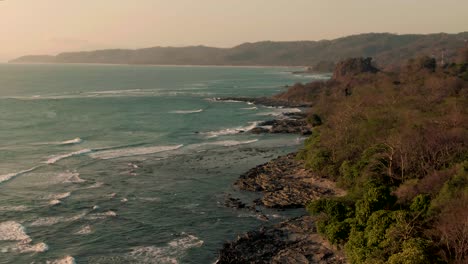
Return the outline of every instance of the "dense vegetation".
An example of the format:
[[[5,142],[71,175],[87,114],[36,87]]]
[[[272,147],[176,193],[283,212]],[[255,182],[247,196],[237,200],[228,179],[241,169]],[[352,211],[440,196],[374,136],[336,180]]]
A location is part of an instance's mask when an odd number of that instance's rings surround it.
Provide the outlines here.
[[[435,58],[425,57],[411,60],[397,72],[382,72],[373,67],[370,59],[351,59],[338,64],[331,81],[296,85],[287,92],[278,96],[283,99],[314,102],[309,120],[315,127],[314,135],[308,139],[298,158],[304,159],[308,167],[323,176],[332,178],[349,191],[344,197],[322,199],[311,202],[307,208],[310,213],[317,216],[317,229],[334,244],[343,249],[350,263],[387,263],[392,264],[445,263],[468,263],[468,256],[468,48],[464,48],[454,62],[446,65],[437,65]]]
[[[324,61],[336,62],[345,58],[360,56],[373,57],[382,66],[396,65],[416,54],[433,54],[439,58],[452,59],[454,55],[454,50],[463,46],[468,37],[468,32],[456,34],[401,35],[385,33],[374,33],[349,36],[333,40],[311,41],[279,42],[268,41],[253,43],[247,43],[231,48],[216,48],[201,46],[196,46],[179,48],[169,47],[157,47],[133,50],[121,49],[93,51],[89,52],[76,52],[62,53],[56,56],[27,56],[17,59],[11,62],[101,63],[134,64],[205,65],[248,65],[313,66],[317,68],[324,68]]]

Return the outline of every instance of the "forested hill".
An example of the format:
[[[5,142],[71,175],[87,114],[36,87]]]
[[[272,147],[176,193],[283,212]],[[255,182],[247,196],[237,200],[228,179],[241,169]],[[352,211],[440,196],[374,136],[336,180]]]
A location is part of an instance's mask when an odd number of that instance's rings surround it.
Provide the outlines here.
[[[386,33],[374,33],[355,35],[332,40],[312,41],[274,42],[269,41],[253,43],[247,43],[231,48],[217,48],[201,46],[182,47],[178,48],[172,47],[156,47],[132,50],[126,49],[98,50],[99,51],[61,53],[56,56],[38,55],[20,57],[10,62],[14,63],[92,63],[125,64],[183,65],[231,65],[246,66],[250,65],[293,66],[310,66],[325,61],[336,62],[345,58],[362,56],[367,57],[373,57],[378,65],[382,67],[400,64],[409,58],[423,54],[431,54],[439,59],[451,60],[454,56],[453,51],[465,45],[468,38],[468,32],[455,34],[403,35],[398,35]]]
[[[348,191],[346,196],[313,200],[307,207],[308,211],[316,217],[317,230],[331,242],[344,250],[349,263],[415,264],[438,263],[468,264],[468,47],[460,50],[453,63],[440,65],[434,58],[425,56],[412,59],[394,71],[383,71],[373,66],[371,58],[353,58],[338,62],[331,80],[294,85],[275,98],[290,102],[309,102],[312,106],[308,119],[313,129],[298,157],[316,174],[336,180],[338,185]]]

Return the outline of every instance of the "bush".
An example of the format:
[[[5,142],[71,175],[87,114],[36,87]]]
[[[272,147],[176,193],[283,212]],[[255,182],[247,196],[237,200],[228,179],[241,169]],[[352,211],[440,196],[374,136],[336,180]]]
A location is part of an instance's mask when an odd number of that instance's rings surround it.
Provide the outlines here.
[[[388,264],[418,264],[435,263],[436,261],[432,259],[432,261],[428,256],[426,252],[428,247],[427,241],[420,239],[414,238],[416,239],[411,239],[403,242],[403,249],[401,252],[391,255],[388,260]]]
[[[389,188],[384,186],[377,187],[369,187],[361,200],[357,201],[356,206],[356,212],[355,212],[358,223],[362,225],[366,225],[367,221],[373,212],[380,210],[387,209],[393,205],[395,201],[395,197],[391,195]]]
[[[312,114],[312,115],[308,117],[307,121],[314,127],[316,127],[322,125],[322,120],[319,115],[316,114]]]

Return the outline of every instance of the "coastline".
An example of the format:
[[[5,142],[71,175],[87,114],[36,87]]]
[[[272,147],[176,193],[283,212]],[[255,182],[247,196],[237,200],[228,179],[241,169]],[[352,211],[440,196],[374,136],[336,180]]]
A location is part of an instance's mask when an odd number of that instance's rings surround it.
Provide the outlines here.
[[[180,64],[136,64],[114,63],[85,63],[63,62],[13,62],[8,61],[4,62],[0,62],[0,64],[11,65],[80,65],[115,66],[139,66],[146,67],[144,66],[153,67],[193,67],[208,68],[212,67],[233,68],[293,68],[307,68],[307,65],[233,65],[225,64],[227,65],[219,64],[221,65],[213,64],[202,65]],[[321,73],[314,73],[317,74],[323,74]]]
[[[225,206],[236,209],[245,209],[255,212],[258,218],[266,222],[261,227],[243,234],[238,234],[235,240],[224,243],[219,251],[218,264],[229,263],[305,263],[342,264],[346,263],[344,253],[328,242],[323,236],[318,233],[315,223],[316,218],[307,214],[297,217],[291,218],[276,224],[271,224],[268,218],[262,212],[262,207],[282,211],[303,208],[312,200],[324,197],[342,196],[347,193],[336,186],[334,181],[318,176],[311,171],[305,168],[303,161],[296,159],[297,151],[273,159],[263,164],[258,165],[239,176],[233,185],[238,192],[254,192],[259,194],[260,198],[251,201],[249,206],[239,199],[231,196],[226,197]],[[279,121],[290,120],[296,121],[301,120],[305,122],[307,105],[301,105],[304,109],[297,113],[283,113],[284,119],[279,118],[261,123],[249,132],[254,133],[284,133],[308,135],[312,132],[309,126],[309,133],[300,133],[304,130],[293,127],[296,122],[286,122],[284,129],[275,132],[272,126],[269,130],[261,129],[263,124],[274,124]],[[236,100],[254,103],[252,104],[283,108],[290,107],[300,107],[296,104],[289,104],[273,98],[238,98],[217,98],[221,100]],[[293,128],[287,128],[290,124]]]

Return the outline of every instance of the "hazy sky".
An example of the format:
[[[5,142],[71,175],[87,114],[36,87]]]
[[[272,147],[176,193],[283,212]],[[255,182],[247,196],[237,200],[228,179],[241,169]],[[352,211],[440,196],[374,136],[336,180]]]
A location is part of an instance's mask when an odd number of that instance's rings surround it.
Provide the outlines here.
[[[372,32],[413,33],[455,32],[468,31],[468,0],[0,0],[0,62],[25,54],[55,54],[62,51],[85,50],[108,48],[137,48],[155,46],[178,46],[203,44],[211,46],[228,47],[242,43],[264,40],[312,40],[329,39],[352,34]]]

